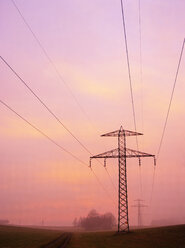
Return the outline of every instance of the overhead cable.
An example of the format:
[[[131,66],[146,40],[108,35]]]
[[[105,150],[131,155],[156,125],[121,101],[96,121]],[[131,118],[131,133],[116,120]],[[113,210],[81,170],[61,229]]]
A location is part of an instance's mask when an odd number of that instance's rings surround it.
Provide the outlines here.
[[[130,92],[131,96],[132,108],[134,123],[135,132],[137,132],[136,119],[135,108],[133,92],[132,82],[131,73],[129,58],[128,44],[127,39],[126,27],[125,20],[124,11],[123,2],[124,1],[120,0],[121,2],[121,7],[122,19],[124,38],[125,42],[126,54],[127,61],[128,73],[129,78]],[[137,149],[138,147],[138,140],[136,135],[136,139]]]
[[[141,117],[142,129],[142,133],[144,133],[143,127],[144,129],[143,118],[143,73],[142,56],[142,43],[141,26],[141,2],[142,1],[138,0],[138,9],[139,21],[138,19],[139,23],[139,46],[140,54],[139,52],[140,58],[140,77],[141,93]],[[140,189],[141,199],[142,197],[142,175],[141,166],[139,166],[139,177],[140,185]]]
[[[160,151],[161,151],[161,147],[163,142],[164,137],[167,124],[169,115],[172,102],[174,94],[175,89],[178,76],[180,66],[182,58],[185,42],[185,38],[183,41],[182,48],[181,50],[179,59],[177,68],[175,76],[175,79],[173,85],[171,94],[169,103],[166,116],[162,132],[162,135],[160,140],[159,147],[157,153],[157,159],[158,159]]]
[[[0,103],[3,105],[12,112],[25,122],[39,133],[46,138],[55,145],[61,150],[65,152],[71,156],[82,164],[88,167],[89,167],[88,164],[87,164],[75,155],[59,144],[47,134],[40,129],[34,125],[29,121],[21,115],[6,103],[2,100],[0,98]],[[109,193],[103,185],[93,170],[91,168],[91,170],[95,176],[95,177],[97,181],[109,197],[112,201],[113,200]]]
[[[54,70],[58,76],[60,80],[61,81],[62,81],[68,90],[70,94],[73,98],[80,109],[81,111],[93,127],[94,127],[90,121],[90,119],[86,112],[85,112],[83,108],[79,102],[76,97],[73,93],[71,89],[68,85],[64,79],[62,75],[59,71],[56,66],[53,62],[53,61],[39,39],[31,27],[28,22],[25,18],[14,0],[11,0],[14,6],[18,12],[24,23],[27,27],[28,29],[31,33],[42,51],[49,62],[52,66]],[[80,143],[86,151],[87,151],[92,155],[84,146],[81,142]],[[111,180],[112,181],[110,174],[107,173]],[[76,136],[75,138],[71,132],[70,134],[76,139]],[[77,140],[78,142],[80,141],[78,140]]]
[[[81,163],[87,166],[88,166],[87,164],[77,157],[72,153],[63,147],[54,140],[51,138],[45,133],[38,128],[22,116],[7,104],[4,101],[0,100],[1,105],[2,104],[12,112],[15,114],[30,126],[38,132],[49,140],[59,148],[70,155]]]
[[[86,146],[82,144],[82,143],[63,123],[56,115],[46,104],[32,89],[25,81],[25,80],[22,79],[18,74],[10,65],[1,55],[0,58],[8,67],[16,76],[27,88],[37,99],[47,110],[57,121],[57,122],[61,124],[64,129],[81,145],[91,156],[93,154],[88,150]]]
[[[47,51],[35,33],[31,27],[28,22],[25,18],[14,0],[11,0],[14,6],[18,12],[24,23],[27,27],[29,31],[30,31],[37,43],[40,48],[51,65],[56,73],[61,82],[63,83],[74,100],[82,112],[86,117],[90,122],[90,120],[88,116],[74,94],[73,93],[71,89],[67,83],[64,79],[61,73],[58,69],[49,55]]]

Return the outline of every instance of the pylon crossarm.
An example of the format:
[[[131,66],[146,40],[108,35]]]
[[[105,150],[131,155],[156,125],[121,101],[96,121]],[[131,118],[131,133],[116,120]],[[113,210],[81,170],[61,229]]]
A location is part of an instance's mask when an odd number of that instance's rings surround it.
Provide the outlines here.
[[[131,158],[138,157],[136,158],[147,157],[154,157],[155,159],[155,155],[150,154],[138,151],[132,149],[126,148],[126,156],[127,158]],[[120,156],[118,148],[111,150],[94,156],[90,157],[90,159],[101,158],[119,158]]]
[[[130,131],[121,129],[119,130],[118,130],[111,132],[101,135],[103,137],[111,137],[126,136],[131,136],[144,135],[141,133],[137,133],[139,132]]]
[[[131,149],[128,148],[126,149],[127,157],[155,157],[155,155],[150,154],[139,151],[138,151]]]
[[[118,156],[118,148],[111,150],[97,155],[90,157],[90,159],[99,158],[117,158]]]

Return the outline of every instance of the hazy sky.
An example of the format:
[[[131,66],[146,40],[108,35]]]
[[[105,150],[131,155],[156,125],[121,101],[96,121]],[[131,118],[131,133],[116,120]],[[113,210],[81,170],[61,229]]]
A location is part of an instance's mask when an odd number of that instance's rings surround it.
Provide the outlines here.
[[[124,41],[123,36],[120,0],[50,0],[15,0],[18,7],[65,80],[67,86],[61,81],[21,18],[11,0],[0,0],[0,46],[1,56],[6,60],[63,122],[94,155],[117,147],[117,138],[100,137],[101,134],[119,129],[121,125],[128,130],[134,129]],[[101,213],[110,211],[117,215],[117,195],[104,168],[93,160],[93,169],[110,195],[110,199],[98,183],[89,168],[62,151],[0,104],[0,194],[1,198],[0,219],[8,218],[13,223],[40,224],[43,218],[46,224],[71,224],[74,218],[87,214],[90,209],[94,208]],[[185,33],[185,2],[181,0],[141,0],[141,24],[142,40],[143,84],[140,79],[140,65],[138,0],[124,1],[129,52],[136,112],[137,129],[145,134],[139,138],[139,149],[156,155],[158,149],[181,48]],[[185,222],[185,159],[184,155],[185,139],[184,127],[185,123],[185,83],[185,55],[184,53],[163,144],[157,164],[154,191],[152,201],[151,196],[153,169],[153,161],[149,158],[143,159],[141,170],[142,180],[142,196],[140,191],[138,160],[128,160],[128,186],[129,206],[134,205],[134,200],[141,196],[149,207],[144,210],[143,221],[148,225],[152,219],[169,218]],[[82,160],[88,165],[90,156],[56,121],[7,67],[4,63],[0,61],[0,99],[6,102],[20,114]],[[117,187],[117,160],[110,160],[106,166]],[[131,224],[137,223],[137,210],[130,207],[129,212]],[[135,138],[129,137],[127,146],[136,149]],[[68,86],[84,111],[79,108],[67,87]]]

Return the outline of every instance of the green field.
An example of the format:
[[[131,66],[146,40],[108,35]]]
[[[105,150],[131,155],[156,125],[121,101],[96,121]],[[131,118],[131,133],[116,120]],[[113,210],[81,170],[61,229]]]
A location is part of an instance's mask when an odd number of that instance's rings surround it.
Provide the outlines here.
[[[174,226],[155,228],[136,230],[132,231],[128,234],[117,234],[114,232],[74,232],[71,241],[67,247],[70,248],[123,248],[185,248],[185,225],[180,225],[178,226]],[[64,232],[60,230],[50,230],[8,226],[0,226],[0,248],[39,248],[57,238]],[[61,247],[57,245],[51,247],[55,248]]]

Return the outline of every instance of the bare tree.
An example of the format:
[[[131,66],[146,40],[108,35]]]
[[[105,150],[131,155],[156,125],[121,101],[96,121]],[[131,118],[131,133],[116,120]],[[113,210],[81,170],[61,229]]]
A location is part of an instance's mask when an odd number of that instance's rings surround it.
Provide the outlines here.
[[[101,215],[94,209],[88,213],[87,217],[80,218],[78,222],[78,226],[83,228],[87,230],[108,230],[112,229],[115,224],[116,224],[116,220],[113,214],[111,213],[106,213],[102,215]]]

